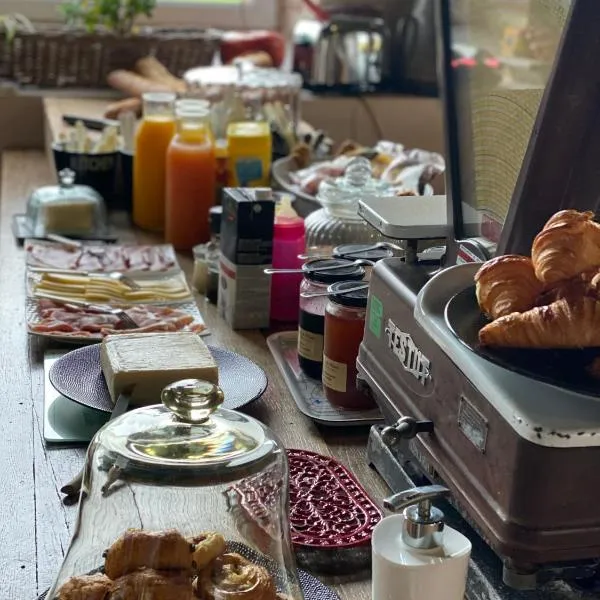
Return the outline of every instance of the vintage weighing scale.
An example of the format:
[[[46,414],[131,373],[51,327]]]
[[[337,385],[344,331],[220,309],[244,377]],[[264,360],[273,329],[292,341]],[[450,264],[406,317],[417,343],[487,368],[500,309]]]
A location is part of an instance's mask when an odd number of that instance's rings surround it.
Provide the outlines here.
[[[459,41],[494,46],[500,38],[493,33],[501,0],[474,1],[466,23],[451,24],[448,0],[439,1],[439,27],[448,148],[448,202],[442,197],[404,201],[379,199],[361,204],[361,215],[385,235],[406,240],[412,250],[405,259],[388,259],[377,264],[372,274],[366,329],[358,360],[359,384],[376,399],[390,426],[372,428],[369,444],[369,461],[395,491],[432,481],[451,488],[455,519],[449,521],[472,539],[474,547],[467,597],[471,600],[540,599],[564,600],[600,597],[600,386],[582,376],[566,377],[564,368],[549,369],[547,365],[520,365],[517,359],[483,355],[470,338],[481,319],[474,297],[473,277],[481,262],[496,254],[529,253],[533,238],[552,214],[565,207],[596,210],[600,193],[600,121],[597,117],[600,100],[600,13],[596,0],[540,0],[532,2],[530,19],[541,19],[546,37],[554,30],[557,50],[542,84],[508,81],[504,69],[496,70],[497,60],[477,69],[452,61],[452,49]],[[433,251],[416,254],[417,242],[448,236],[441,261]],[[544,62],[531,60],[532,77],[543,76]],[[507,155],[512,164],[501,164]]]

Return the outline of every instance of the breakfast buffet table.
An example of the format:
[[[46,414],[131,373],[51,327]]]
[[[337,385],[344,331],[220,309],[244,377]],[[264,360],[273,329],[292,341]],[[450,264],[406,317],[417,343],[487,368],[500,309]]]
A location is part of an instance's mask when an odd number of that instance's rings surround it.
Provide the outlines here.
[[[0,471],[2,478],[0,498],[1,530],[0,568],[2,572],[0,598],[6,599],[33,600],[50,586],[68,546],[78,508],[63,504],[60,488],[82,468],[85,447],[56,447],[45,443],[43,433],[44,374],[43,359],[48,343],[27,335],[25,323],[25,258],[23,249],[16,244],[11,231],[11,216],[24,208],[27,196],[36,188],[53,181],[47,156],[42,151],[11,151],[3,153],[0,210],[0,383],[3,395],[3,425],[0,440]],[[263,331],[234,332],[217,317],[215,307],[198,298],[199,307],[211,332],[208,342],[250,357],[265,370],[269,379],[268,390],[261,399],[248,408],[248,413],[270,426],[282,439],[286,447],[308,449],[335,457],[352,471],[377,502],[387,491],[366,463],[366,441],[368,432],[364,429],[319,428],[298,411],[270,354]],[[368,573],[340,580],[322,579],[336,590],[343,600],[365,600],[371,597]],[[119,231],[122,241],[149,242],[153,238],[122,226]],[[179,256],[181,264],[189,277],[192,263],[189,256]]]

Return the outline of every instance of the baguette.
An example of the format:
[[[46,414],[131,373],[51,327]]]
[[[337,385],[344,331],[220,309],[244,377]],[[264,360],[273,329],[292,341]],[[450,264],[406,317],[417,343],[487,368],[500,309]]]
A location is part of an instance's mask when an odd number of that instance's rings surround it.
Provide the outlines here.
[[[184,81],[176,77],[167,70],[156,58],[150,56],[138,60],[136,64],[136,71],[145,78],[168,87],[173,91],[180,94],[185,92],[187,87]]]
[[[171,88],[163,83],[156,82],[132,72],[124,70],[117,70],[108,74],[107,79],[108,84],[115,89],[118,90],[131,97],[141,97],[143,93],[152,92],[174,92]]]
[[[118,119],[120,114],[126,112],[133,112],[137,117],[141,117],[142,107],[142,102],[140,97],[136,97],[134,98],[128,98],[111,104],[105,109],[104,117],[108,119]]]

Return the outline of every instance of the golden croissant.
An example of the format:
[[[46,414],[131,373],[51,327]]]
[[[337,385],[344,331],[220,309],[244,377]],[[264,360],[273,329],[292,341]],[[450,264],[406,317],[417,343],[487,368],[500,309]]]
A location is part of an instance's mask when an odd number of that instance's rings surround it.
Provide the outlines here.
[[[600,267],[600,225],[593,221],[593,212],[580,212],[573,210],[565,210],[555,214],[546,224],[544,229],[535,237],[532,248],[532,260],[537,278],[545,284],[551,284],[564,280],[570,279],[585,271]]]
[[[523,313],[514,313],[496,320],[483,327],[479,333],[479,341],[484,346],[523,348],[535,348],[539,349],[600,347],[600,301],[588,296],[584,296],[572,301],[562,298],[548,305],[536,307]]]
[[[542,284],[536,277],[531,258],[515,255],[506,255],[497,257],[485,263],[475,275],[477,301],[482,311],[494,319],[516,312],[523,312],[533,307],[543,288]]]

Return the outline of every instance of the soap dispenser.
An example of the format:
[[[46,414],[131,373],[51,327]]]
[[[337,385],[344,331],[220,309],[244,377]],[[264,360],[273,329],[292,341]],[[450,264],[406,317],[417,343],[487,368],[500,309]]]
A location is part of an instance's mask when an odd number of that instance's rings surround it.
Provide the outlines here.
[[[441,486],[433,485],[407,490],[392,496],[384,501],[385,508],[397,514],[386,517],[375,527],[372,537],[372,600],[464,600],[471,544],[467,538],[457,531],[445,525],[443,512],[431,504],[433,500],[449,495],[449,490]]]

